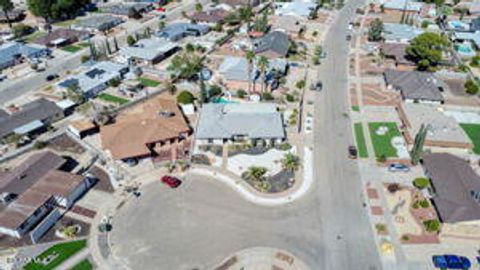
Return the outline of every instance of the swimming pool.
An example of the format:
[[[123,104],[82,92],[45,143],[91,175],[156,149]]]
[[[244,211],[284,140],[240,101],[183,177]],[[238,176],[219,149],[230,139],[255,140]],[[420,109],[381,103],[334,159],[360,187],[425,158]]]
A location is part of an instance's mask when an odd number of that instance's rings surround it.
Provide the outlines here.
[[[222,97],[218,98],[217,98],[212,101],[214,103],[230,104],[234,103],[238,103],[239,102],[235,101],[228,100]]]
[[[463,56],[470,57],[472,57],[476,55],[476,53],[474,49],[473,49],[471,44],[469,43],[461,43],[456,46],[457,48],[456,47],[457,52]]]

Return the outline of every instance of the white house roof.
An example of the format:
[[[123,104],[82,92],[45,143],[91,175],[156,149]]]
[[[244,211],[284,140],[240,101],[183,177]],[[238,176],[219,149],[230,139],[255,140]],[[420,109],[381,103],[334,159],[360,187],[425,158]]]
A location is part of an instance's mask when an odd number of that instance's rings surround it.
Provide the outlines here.
[[[175,43],[164,40],[166,39],[152,38],[150,39],[144,39],[139,41],[133,46],[123,47],[120,51],[121,54],[126,57],[132,57],[151,61],[178,47]]]
[[[197,139],[228,139],[237,136],[247,136],[250,138],[270,139],[268,138],[285,138],[285,131],[283,125],[282,117],[275,104],[267,103],[243,104],[231,104],[210,103],[203,106],[200,116],[196,134]]]

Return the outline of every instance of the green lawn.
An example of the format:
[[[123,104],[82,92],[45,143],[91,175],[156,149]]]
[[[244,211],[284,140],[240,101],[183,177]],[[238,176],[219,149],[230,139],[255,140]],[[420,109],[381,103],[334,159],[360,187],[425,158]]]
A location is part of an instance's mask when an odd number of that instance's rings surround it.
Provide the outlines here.
[[[363,158],[367,158],[368,157],[368,153],[364,136],[362,123],[355,123],[354,126],[355,135],[357,148],[358,150],[359,157]]]
[[[351,107],[352,111],[359,112],[360,111],[360,107],[358,106],[353,106]]]
[[[480,124],[473,124],[461,123],[460,125],[464,130],[474,145],[473,152],[476,154],[480,154]]]
[[[147,87],[156,87],[161,84],[160,83],[159,81],[158,81],[143,77],[141,77],[138,79],[142,84],[143,85]]]
[[[101,93],[98,97],[100,99],[108,102],[115,103],[119,105],[121,105],[125,104],[129,102],[129,100],[124,98],[120,97],[105,93]]]
[[[40,31],[37,31],[29,35],[25,36],[22,38],[25,42],[30,43],[32,43],[37,39],[46,35],[48,33]]]
[[[396,149],[392,146],[391,141],[392,137],[401,136],[401,134],[395,122],[372,122],[368,124],[371,138],[375,153],[375,155],[377,158],[383,155],[388,158],[389,157],[397,157]],[[377,135],[376,130],[382,126],[386,126],[388,129],[387,133],[383,135]]]
[[[53,25],[61,27],[70,27],[70,26],[79,22],[79,20],[73,19],[72,20],[68,20],[54,23]]]
[[[84,48],[76,45],[68,45],[61,48],[61,49],[68,52],[73,53],[77,52],[83,49]]]
[[[76,43],[75,46],[80,46],[78,47],[86,48],[90,46],[88,42],[78,42],[80,43]]]
[[[76,265],[72,268],[69,270],[89,270],[93,269],[93,265],[91,263],[87,258]]]
[[[35,258],[36,260],[27,264],[24,267],[25,270],[51,270],[55,268],[61,264],[69,258],[81,250],[86,247],[86,240],[81,240],[77,241],[68,242],[57,244],[48,249]],[[39,261],[49,256],[56,254],[58,255],[46,265],[41,264]]]

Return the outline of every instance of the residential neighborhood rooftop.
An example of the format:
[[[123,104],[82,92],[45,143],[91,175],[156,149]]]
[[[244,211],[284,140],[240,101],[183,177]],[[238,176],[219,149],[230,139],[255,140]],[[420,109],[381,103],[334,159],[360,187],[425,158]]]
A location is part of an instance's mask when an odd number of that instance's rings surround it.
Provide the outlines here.
[[[275,104],[268,103],[246,104],[219,104],[210,103],[203,106],[201,112],[196,133],[196,139],[229,139],[238,136],[247,136],[250,138],[285,138],[285,131],[283,127],[283,122],[282,117]]]
[[[130,57],[152,61],[157,58],[173,50],[179,46],[172,42],[168,41],[164,39],[157,38],[153,37],[155,38],[145,39],[140,40],[134,45],[121,48],[120,52],[123,56],[128,58]]]
[[[410,41],[416,37],[424,32],[423,30],[407,24],[389,23],[384,23],[384,27],[383,36],[387,43],[388,42],[401,42],[405,43]]]
[[[190,132],[190,128],[187,123],[181,111],[178,107],[175,101],[162,98],[156,98],[143,103],[139,104],[117,117],[116,122],[112,124],[101,127],[100,132],[102,144],[103,148],[111,153],[112,157],[116,159],[122,159],[145,156],[150,154],[149,144],[169,141]]]
[[[279,56],[284,57],[288,54],[289,48],[291,43],[287,34],[281,31],[273,31],[260,38],[254,41],[254,49],[256,53],[268,53],[266,54],[272,53]]]
[[[471,167],[468,161],[447,153],[436,153],[423,155],[423,165],[434,186],[435,193],[433,201],[440,217],[442,221],[449,223],[480,220],[480,178]]]
[[[422,100],[439,102],[443,102],[444,99],[441,91],[447,87],[448,87],[443,81],[437,78],[433,73],[414,71],[402,71],[389,69],[384,73],[387,86],[392,86],[400,91],[404,99],[413,100]]]

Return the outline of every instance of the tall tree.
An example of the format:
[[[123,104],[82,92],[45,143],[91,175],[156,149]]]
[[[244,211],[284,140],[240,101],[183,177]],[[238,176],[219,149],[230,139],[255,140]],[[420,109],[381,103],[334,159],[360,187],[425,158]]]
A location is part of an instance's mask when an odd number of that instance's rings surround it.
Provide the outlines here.
[[[248,92],[250,93],[252,89],[251,90],[252,80],[253,66],[255,58],[255,54],[252,50],[248,50],[250,51],[247,51],[245,57],[248,63]]]
[[[252,8],[249,6],[247,7],[243,7],[238,10],[238,15],[240,20],[247,23],[247,27],[249,31],[250,29],[250,23],[251,19],[254,15]]]
[[[442,59],[442,55],[444,50],[448,47],[450,43],[447,37],[442,35],[431,32],[425,32],[412,40],[406,50],[407,55],[417,63],[419,70],[426,70],[432,67],[437,66]]]
[[[264,56],[260,56],[257,62],[257,65],[262,75],[262,82],[261,89],[262,93],[265,92],[266,80],[267,71],[269,66],[269,60]]]
[[[425,126],[426,125],[422,124],[415,138],[414,144],[412,149],[411,152],[411,160],[412,164],[416,165],[419,163],[423,150],[424,143],[426,138],[429,127],[429,125]]]
[[[0,9],[4,12],[5,16],[5,17],[10,28],[12,28],[12,24],[9,17],[9,12],[13,10],[14,8],[14,6],[11,0],[0,0]]]
[[[382,20],[381,20],[377,18],[371,22],[368,31],[368,39],[371,41],[380,41],[382,38],[382,33],[384,30],[384,26]]]

